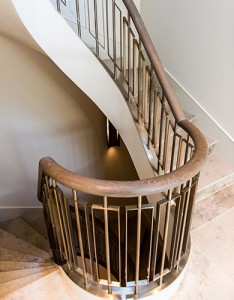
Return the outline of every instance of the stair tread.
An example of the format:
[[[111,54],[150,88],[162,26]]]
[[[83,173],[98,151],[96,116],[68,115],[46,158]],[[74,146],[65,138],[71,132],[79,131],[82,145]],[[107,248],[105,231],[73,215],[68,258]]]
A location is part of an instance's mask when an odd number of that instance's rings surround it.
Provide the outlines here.
[[[56,272],[56,270],[52,269],[53,270],[49,270],[37,273],[38,274],[33,274],[30,276],[13,280],[5,283],[1,283],[0,286],[0,298],[3,299],[3,297],[18,290],[19,289],[23,288],[25,286],[29,286],[34,282],[42,278],[51,273]],[[27,297],[20,299],[28,299],[30,294],[32,294],[33,290],[29,291]],[[11,298],[7,298],[12,300],[15,298],[13,297]],[[38,299],[37,296],[36,299]]]
[[[46,263],[28,262],[24,262],[10,261],[1,261],[0,264],[0,272],[14,271],[15,270],[29,269],[41,267],[46,267],[54,265],[50,262]]]
[[[32,221],[28,222],[30,225],[32,227],[38,232],[46,239],[48,240],[47,228],[46,227],[45,221],[43,217],[33,220],[30,220]]]
[[[11,219],[1,223],[0,227],[10,233],[15,235],[16,237],[21,239],[31,244],[36,247],[41,249],[46,252],[50,253],[50,246],[48,241],[25,221],[22,218],[18,217],[17,218]]]
[[[22,253],[31,255],[36,256],[43,259],[48,260],[50,259],[50,254],[36,247],[29,243],[18,238],[14,235],[4,230],[5,229],[0,228],[0,246],[2,247],[16,251],[18,251]]]
[[[36,291],[36,299],[39,300],[49,300],[47,299],[54,300],[60,299],[67,300],[72,300],[79,299],[72,292],[69,288],[64,279],[62,275],[60,270],[53,271],[54,272],[42,277],[35,281],[26,285],[23,287],[15,291],[10,293],[1,299],[4,300],[17,300],[28,299],[28,295],[34,291]]]
[[[6,261],[31,262],[44,263],[45,261],[46,260],[32,255],[22,253],[18,251],[11,250],[6,248],[0,247],[0,261]]]
[[[197,200],[200,200],[216,192],[222,188],[234,182],[234,166],[230,165],[231,164],[227,162],[217,155],[213,155],[209,157],[208,158],[206,164],[202,170],[200,176],[198,187]]]
[[[25,269],[9,271],[0,272],[0,284],[3,283],[4,283],[18,279],[33,275],[34,274],[50,270],[54,269],[57,267],[54,265],[50,265],[52,266],[41,267]]]

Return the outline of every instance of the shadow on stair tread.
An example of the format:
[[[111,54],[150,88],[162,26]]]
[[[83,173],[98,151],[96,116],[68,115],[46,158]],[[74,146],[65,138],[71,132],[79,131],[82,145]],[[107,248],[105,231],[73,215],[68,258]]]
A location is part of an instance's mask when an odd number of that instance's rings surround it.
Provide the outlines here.
[[[42,250],[36,247],[29,243],[22,240],[23,239],[18,238],[14,235],[8,232],[1,228],[0,229],[0,247],[20,252],[24,254],[27,254],[41,258],[45,260],[49,260],[51,256],[49,253]]]
[[[21,239],[44,251],[49,253],[51,252],[49,242],[37,231],[21,218],[17,217],[18,218],[11,219],[1,223],[0,228],[1,228]]]
[[[40,273],[46,271],[53,270],[51,269],[56,269],[56,266],[54,265],[49,265],[51,266],[40,267],[24,269],[8,271],[0,272],[0,284],[15,280],[16,279],[18,279],[33,275],[33,274]]]

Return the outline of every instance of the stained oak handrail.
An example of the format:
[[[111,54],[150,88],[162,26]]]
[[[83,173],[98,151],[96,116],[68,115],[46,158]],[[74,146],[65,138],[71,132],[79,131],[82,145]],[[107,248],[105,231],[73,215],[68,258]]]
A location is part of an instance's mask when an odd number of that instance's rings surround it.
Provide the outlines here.
[[[180,124],[191,136],[194,142],[195,148],[196,150],[191,160],[177,170],[167,174],[160,176],[142,180],[134,181],[114,181],[95,179],[79,175],[64,168],[58,164],[50,157],[46,157],[40,160],[39,166],[40,178],[42,173],[44,173],[54,178],[58,182],[73,189],[90,194],[111,197],[130,197],[148,195],[159,193],[172,188],[176,187],[190,179],[198,173],[203,165],[207,156],[207,143],[202,133],[191,123],[187,120],[183,120]],[[40,188],[40,183],[38,187]]]

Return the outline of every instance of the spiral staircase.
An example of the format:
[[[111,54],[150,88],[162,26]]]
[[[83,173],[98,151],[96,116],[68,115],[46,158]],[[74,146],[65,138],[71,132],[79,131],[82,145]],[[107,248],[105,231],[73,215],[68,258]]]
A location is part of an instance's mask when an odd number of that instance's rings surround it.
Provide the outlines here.
[[[13,5],[26,28],[43,50],[69,78],[83,90],[104,113],[116,129],[108,134],[120,134],[128,149],[141,180],[135,181],[111,181],[88,178],[65,169],[51,158],[42,158],[39,163],[38,198],[43,204],[44,219],[30,224],[19,218],[1,224],[0,235],[1,299],[29,299],[29,282],[31,291],[37,291],[36,299],[72,299],[95,298],[128,299],[140,298],[153,299],[167,299],[173,294],[183,278],[190,251],[190,229],[200,171],[206,160],[208,152],[207,142],[202,133],[188,120],[171,88],[157,54],[138,11],[132,0],[114,1],[51,1],[45,0],[29,1],[12,0]],[[72,18],[68,18],[66,9],[71,2],[74,7]]]

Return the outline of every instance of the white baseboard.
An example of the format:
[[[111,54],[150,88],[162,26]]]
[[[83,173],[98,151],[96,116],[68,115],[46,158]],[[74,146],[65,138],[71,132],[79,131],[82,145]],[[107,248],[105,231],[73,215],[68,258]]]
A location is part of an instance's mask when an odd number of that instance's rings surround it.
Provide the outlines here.
[[[2,222],[19,216],[26,220],[27,221],[33,220],[38,218],[43,217],[43,208],[41,207],[0,207],[0,222]]]
[[[198,103],[181,85],[170,73],[166,70],[167,75],[170,82],[184,110],[197,116],[196,123],[198,127],[204,134],[217,141],[215,148],[215,153],[221,156],[228,161],[234,165],[234,143],[230,136],[226,133],[216,121],[211,117],[207,111],[201,107]]]

